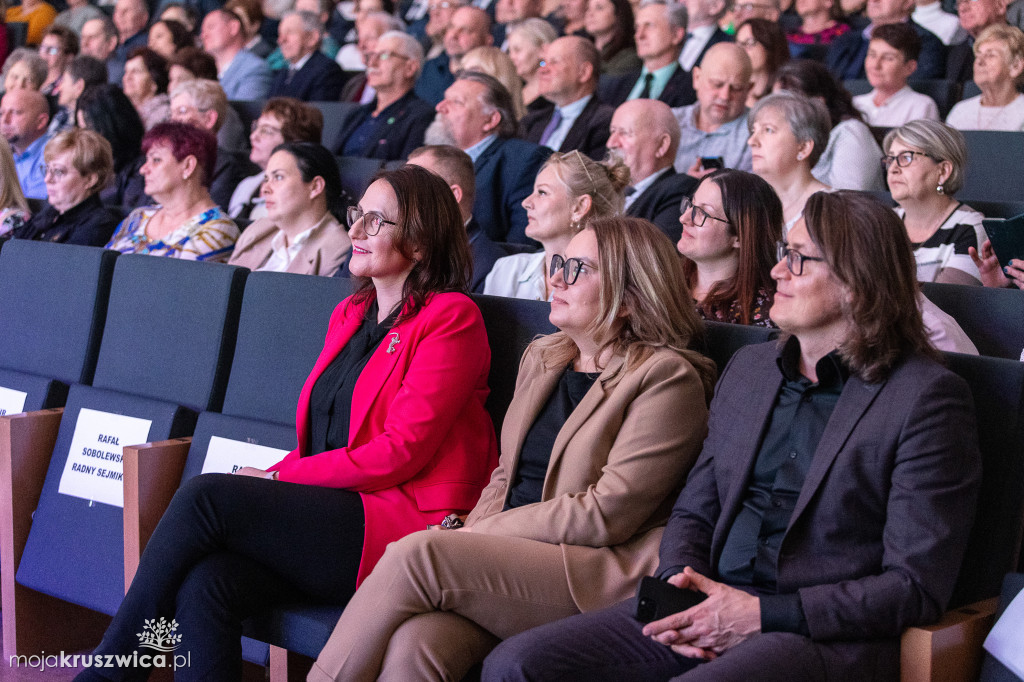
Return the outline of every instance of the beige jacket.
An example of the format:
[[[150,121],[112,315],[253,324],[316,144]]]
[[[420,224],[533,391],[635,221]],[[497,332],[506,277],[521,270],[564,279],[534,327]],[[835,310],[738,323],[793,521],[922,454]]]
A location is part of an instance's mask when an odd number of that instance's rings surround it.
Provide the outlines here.
[[[286,271],[291,273],[328,276],[335,274],[348,258],[351,250],[351,241],[339,222],[328,212],[315,227],[303,247],[289,265]],[[271,219],[264,218],[254,222],[242,232],[236,243],[229,263],[255,270],[266,264],[272,253],[272,242],[279,229]]]
[[[556,438],[543,487],[541,502],[502,512],[526,434],[560,379],[561,370],[545,370],[535,343],[528,348],[521,363],[514,396],[503,424],[499,465],[466,522],[476,532],[521,537],[561,545],[571,595],[582,612],[603,607],[633,595],[640,578],[655,572],[661,535],[678,492],[701,449],[707,426],[705,395],[696,369],[678,353],[663,348],[612,385],[608,378],[622,365],[622,358],[613,359],[565,423]]]

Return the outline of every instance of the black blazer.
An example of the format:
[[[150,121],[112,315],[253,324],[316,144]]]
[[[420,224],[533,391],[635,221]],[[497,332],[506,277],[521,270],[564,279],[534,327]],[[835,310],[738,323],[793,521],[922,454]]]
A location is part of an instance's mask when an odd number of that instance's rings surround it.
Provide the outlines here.
[[[826,54],[826,64],[835,76],[841,80],[866,79],[864,64],[869,42],[863,38],[863,31],[854,29],[840,36],[832,42]],[[946,54],[945,47],[937,37],[926,29],[910,20],[909,23],[921,39],[921,50],[918,60],[918,67],[913,75],[913,79],[934,79],[943,78],[946,70]]]
[[[230,151],[218,146],[214,174],[209,184],[209,191],[212,199],[217,205],[226,210],[229,205],[232,194],[242,180],[259,172],[259,168],[250,161],[247,154]]]
[[[406,159],[411,151],[423,145],[424,133],[434,118],[434,108],[418,97],[410,90],[401,98],[383,110],[372,123],[374,130],[362,147],[356,150],[344,150],[348,139],[364,121],[371,117],[376,105],[376,101],[359,107],[346,118],[339,134],[340,143],[334,153],[341,156],[356,156],[388,160]]]
[[[473,263],[470,289],[471,293],[483,293],[486,277],[493,267],[496,260],[508,255],[502,247],[493,241],[484,233],[474,216],[467,225],[467,230]]]
[[[108,243],[117,226],[124,217],[115,210],[104,207],[98,193],[94,193],[62,215],[49,202],[24,225],[13,233],[14,238],[102,247]]]
[[[731,42],[735,39],[717,26],[710,38],[704,46],[698,57],[697,61],[693,64],[698,67],[703,59],[708,49],[714,45],[721,42]]]
[[[435,106],[443,99],[446,89],[452,85],[455,79],[450,70],[448,53],[442,52],[438,56],[426,61],[423,66],[415,87],[415,94],[425,101]]]
[[[550,155],[549,149],[524,140],[508,138],[496,138],[482,153],[475,162],[476,180],[476,193],[473,214],[483,230],[493,241],[532,244],[525,234],[526,212],[521,203],[532,191],[535,178],[540,168]]]
[[[664,173],[632,202],[626,211],[626,215],[642,218],[651,221],[674,242],[678,242],[681,236],[682,227],[679,221],[680,215],[680,204],[683,198],[690,196],[699,184],[698,180],[684,173],[677,173],[673,167],[669,166],[668,170]]]
[[[963,42],[949,47],[947,52],[946,69],[946,79],[961,83],[973,80],[973,71],[974,55],[973,50],[974,40],[971,36]]]
[[[600,160],[605,156],[610,124],[615,108],[605,104],[595,93],[574,122],[558,151],[567,152],[575,149],[596,160]],[[539,145],[544,131],[555,112],[555,106],[551,103],[549,107],[527,114],[523,119],[524,139]]]
[[[937,620],[951,597],[971,528],[980,481],[981,465],[971,393],[965,381],[934,361],[915,355],[902,360],[883,381],[868,384],[854,375],[847,380],[813,456],[779,549],[777,594],[762,599],[786,599],[796,595],[813,641],[849,640],[851,664],[847,671],[848,679],[868,679],[857,666],[871,667],[876,662],[857,655],[858,643],[885,638],[897,641],[904,628]],[[718,580],[718,564],[725,541],[741,509],[766,425],[782,385],[777,342],[742,347],[732,356],[715,389],[704,447],[676,503],[661,540],[659,575],[668,575],[687,565],[713,580]]]
[[[321,101],[338,101],[346,79],[339,65],[318,50],[313,52],[306,64],[288,81],[289,69],[282,69],[275,74],[270,93],[270,97],[283,96],[292,97],[306,102]]]
[[[691,74],[677,64],[677,67],[669,79],[658,99],[671,107],[679,107],[693,104],[696,100],[696,95],[693,88]],[[602,77],[599,87],[599,94],[602,100],[612,106],[617,107],[626,101],[630,93],[641,76],[642,71],[636,71],[620,77]]]

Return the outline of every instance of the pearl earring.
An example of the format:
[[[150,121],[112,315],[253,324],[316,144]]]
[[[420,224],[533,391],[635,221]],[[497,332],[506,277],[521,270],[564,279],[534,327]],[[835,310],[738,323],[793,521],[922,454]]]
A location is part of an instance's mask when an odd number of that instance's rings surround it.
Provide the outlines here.
[[[936,192],[940,195],[944,195],[944,188],[942,183],[939,183],[936,188]]]
[[[802,153],[798,153],[796,158],[798,159],[796,160],[802,161],[805,157],[806,156]]]

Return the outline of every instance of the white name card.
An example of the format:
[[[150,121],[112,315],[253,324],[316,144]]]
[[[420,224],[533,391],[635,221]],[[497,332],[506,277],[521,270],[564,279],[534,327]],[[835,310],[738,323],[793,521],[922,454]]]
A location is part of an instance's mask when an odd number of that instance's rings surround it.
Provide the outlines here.
[[[18,414],[24,411],[24,406],[28,393],[7,388],[0,387],[0,416],[12,414]]]
[[[1024,677],[1024,650],[1021,646],[1021,634],[1024,630],[1024,590],[1012,600],[991,630],[984,643],[984,648],[1018,677]]]
[[[83,408],[79,413],[68,456],[59,486],[59,493],[124,508],[122,452],[124,446],[147,443],[152,420],[143,419]]]
[[[264,469],[280,461],[289,451],[220,437],[214,435],[210,440],[203,468],[201,473],[233,473],[240,468],[248,466]]]

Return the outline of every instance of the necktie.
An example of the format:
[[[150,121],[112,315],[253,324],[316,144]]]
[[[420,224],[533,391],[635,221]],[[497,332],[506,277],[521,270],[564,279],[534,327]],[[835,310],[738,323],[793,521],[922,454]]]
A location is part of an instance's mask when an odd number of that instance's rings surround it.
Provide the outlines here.
[[[546,145],[551,136],[558,127],[562,120],[562,117],[558,109],[555,109],[550,122],[545,128],[540,139],[540,145]]]
[[[654,77],[652,73],[647,73],[644,79],[644,84],[639,96],[640,99],[649,99],[651,96],[651,90]]]
[[[285,84],[290,85],[298,70],[293,66],[289,66],[288,71],[286,78]]]

